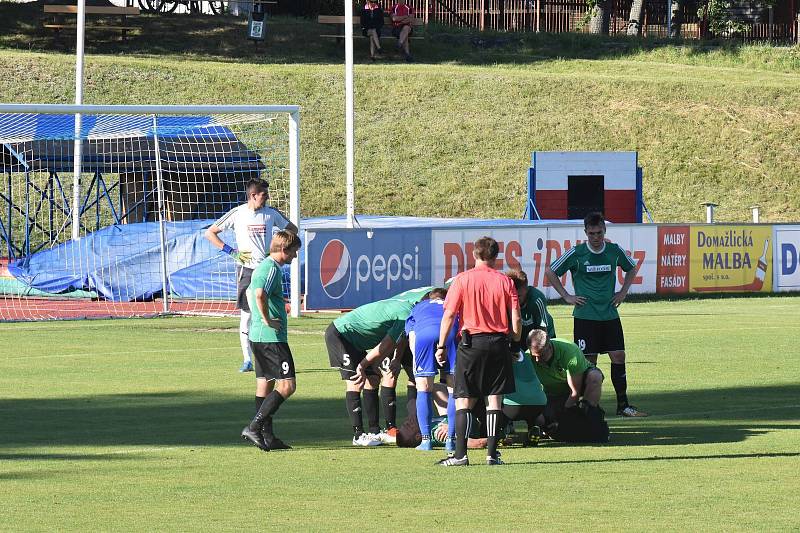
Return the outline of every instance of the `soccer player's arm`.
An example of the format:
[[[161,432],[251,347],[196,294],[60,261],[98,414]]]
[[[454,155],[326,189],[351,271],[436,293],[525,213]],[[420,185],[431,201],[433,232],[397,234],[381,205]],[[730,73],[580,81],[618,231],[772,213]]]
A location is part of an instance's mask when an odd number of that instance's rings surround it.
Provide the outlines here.
[[[392,353],[396,345],[395,339],[391,335],[386,335],[377,346],[372,349],[356,367],[351,381],[358,385],[362,384],[366,378],[365,369],[375,362]]]
[[[623,303],[634,280],[638,273],[639,266],[635,260],[626,254],[622,248],[618,246],[618,257],[619,265],[626,273],[620,291],[615,293],[612,300],[613,305],[617,307]]]
[[[233,211],[230,211],[211,225],[204,233],[204,237],[215,247],[230,255],[236,252],[236,250],[225,243],[219,236],[220,233],[226,229],[232,229]]]
[[[227,213],[221,218],[210,226],[204,233],[204,237],[214,246],[232,257],[237,263],[244,264],[250,262],[251,253],[247,251],[240,252],[235,248],[227,244],[219,237],[219,233],[227,229],[233,229],[234,211],[232,210]]]
[[[288,231],[292,233],[297,234],[299,230],[297,226],[292,222],[280,211],[276,210],[280,215],[283,219],[284,224],[281,229]]]
[[[223,231],[223,230],[214,223],[209,228],[208,227],[204,233],[205,238],[210,241],[213,246],[221,250],[225,245],[224,241],[219,238],[218,234]]]
[[[287,220],[287,224],[286,225],[283,229],[292,233],[297,234],[299,230],[297,226],[293,223],[292,222]]]
[[[567,371],[567,382],[570,389],[570,394],[565,403],[565,407],[568,408],[577,405],[579,398],[579,392],[582,388],[583,384],[583,374],[578,374],[574,375]]]
[[[403,356],[409,345],[409,339],[407,335],[403,333],[397,341],[393,353],[393,357],[390,362],[389,368],[393,375],[397,376],[402,366]]]
[[[280,271],[276,268],[270,268],[269,272],[264,280],[260,276],[254,277],[251,285],[257,284],[254,293],[256,306],[261,316],[262,323],[275,330],[278,331],[283,327],[282,321],[278,318],[270,317],[268,301],[269,293],[264,287],[269,288],[274,281],[275,277]]]
[[[545,276],[547,280],[563,299],[567,304],[579,306],[585,304],[585,297],[576,295],[569,294],[561,282],[560,276],[565,274],[569,269],[570,256],[574,253],[574,247],[560,257],[551,265],[547,265],[545,269]]]
[[[513,283],[509,277],[508,282],[510,288],[508,291],[510,297],[511,311],[510,316],[511,320],[512,340],[515,342],[519,342],[522,334],[522,326],[520,305],[516,289],[514,288]]]
[[[276,319],[270,319],[267,301],[267,294],[263,288],[259,287],[254,290],[255,304],[260,314],[262,323],[273,329],[278,330],[281,326],[281,321]]]
[[[577,404],[580,398],[580,392],[583,388],[584,373],[588,366],[588,362],[580,351],[576,344],[573,350],[571,350],[570,357],[567,363],[567,381],[571,392],[564,405],[568,408]]]
[[[460,284],[457,279],[449,288],[444,305],[444,311],[440,327],[439,339],[435,351],[435,357],[438,363],[443,365],[447,357],[447,350],[446,345],[449,334],[455,320],[457,312],[460,308],[461,304],[461,289]]]

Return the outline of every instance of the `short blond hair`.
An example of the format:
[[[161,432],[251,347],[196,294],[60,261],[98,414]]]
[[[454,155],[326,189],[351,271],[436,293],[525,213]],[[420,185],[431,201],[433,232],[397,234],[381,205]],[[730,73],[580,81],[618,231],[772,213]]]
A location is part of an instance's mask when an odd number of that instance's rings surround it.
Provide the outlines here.
[[[282,230],[275,233],[272,238],[270,245],[270,253],[275,253],[287,250],[299,249],[301,245],[301,241],[297,234],[284,230]]]

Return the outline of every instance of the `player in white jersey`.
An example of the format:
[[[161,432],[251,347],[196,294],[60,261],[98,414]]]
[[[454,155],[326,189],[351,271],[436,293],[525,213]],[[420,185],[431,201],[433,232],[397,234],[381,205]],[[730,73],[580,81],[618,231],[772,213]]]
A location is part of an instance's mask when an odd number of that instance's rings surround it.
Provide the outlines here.
[[[240,326],[240,340],[243,357],[243,362],[240,372],[253,371],[252,356],[248,339],[250,312],[246,295],[246,291],[250,283],[253,270],[269,255],[269,247],[274,232],[284,229],[297,234],[298,227],[279,211],[267,205],[268,195],[268,184],[265,180],[254,178],[247,183],[247,203],[230,210],[206,230],[205,236],[215,247],[232,256],[236,263],[237,287],[237,309],[241,309]],[[228,229],[233,229],[236,239],[236,246],[232,247],[221,240],[218,233]]]

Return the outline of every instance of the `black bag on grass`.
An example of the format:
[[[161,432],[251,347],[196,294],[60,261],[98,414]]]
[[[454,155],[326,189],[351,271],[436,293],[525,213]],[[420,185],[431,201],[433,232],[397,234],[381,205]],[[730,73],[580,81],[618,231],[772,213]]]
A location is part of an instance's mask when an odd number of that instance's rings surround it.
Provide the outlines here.
[[[609,439],[609,429],[605,419],[604,411],[599,406],[595,407],[585,404],[563,410],[558,419],[558,425],[556,430],[550,434],[554,440],[565,442],[588,443],[607,443]]]

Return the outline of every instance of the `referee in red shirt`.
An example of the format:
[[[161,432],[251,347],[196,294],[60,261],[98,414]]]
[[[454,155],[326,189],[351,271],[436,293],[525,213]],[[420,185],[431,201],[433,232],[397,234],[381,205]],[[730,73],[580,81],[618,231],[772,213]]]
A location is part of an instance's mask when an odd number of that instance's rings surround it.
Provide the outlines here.
[[[497,453],[498,431],[501,426],[503,394],[515,391],[509,340],[519,341],[522,326],[518,296],[511,279],[494,267],[500,246],[492,237],[483,237],[474,242],[475,267],[456,276],[448,291],[436,354],[437,360],[444,362],[446,338],[456,316],[461,320],[461,340],[458,346],[456,359],[454,395],[456,399],[456,447],[454,456],[443,459],[438,464],[445,466],[465,466],[469,464],[467,453],[467,440],[472,422],[470,411],[478,399],[486,398],[487,465],[503,465]]]

